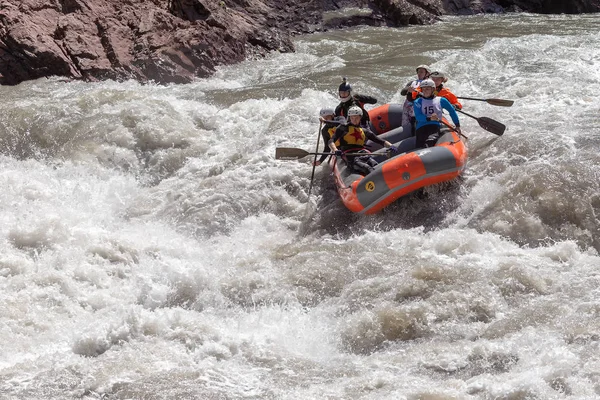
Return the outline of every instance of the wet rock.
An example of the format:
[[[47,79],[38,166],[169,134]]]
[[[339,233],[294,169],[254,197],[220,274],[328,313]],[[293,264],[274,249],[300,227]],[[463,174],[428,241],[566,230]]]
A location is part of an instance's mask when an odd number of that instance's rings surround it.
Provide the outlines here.
[[[0,5],[0,84],[16,84],[25,80],[56,75],[85,80],[110,79],[184,83],[213,73],[217,65],[236,63],[250,57],[261,57],[272,51],[288,52],[293,50],[292,35],[359,25],[399,27],[414,24],[431,24],[444,14],[497,13],[507,11],[522,11],[545,13],[567,13],[600,12],[600,0],[335,0],[38,0],[1,0]],[[324,18],[324,12],[340,12],[329,18]],[[349,8],[360,12],[345,12]]]

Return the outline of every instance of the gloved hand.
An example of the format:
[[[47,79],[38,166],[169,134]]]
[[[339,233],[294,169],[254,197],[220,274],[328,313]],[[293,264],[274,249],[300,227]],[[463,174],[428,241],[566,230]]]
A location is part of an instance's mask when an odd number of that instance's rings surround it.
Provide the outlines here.
[[[335,151],[335,155],[337,156],[341,156],[340,157],[344,154],[343,153],[342,151],[338,149],[338,150]]]
[[[462,107],[457,104],[454,104],[452,105],[455,110],[461,110]]]
[[[399,151],[399,150],[396,146],[392,145],[389,148],[389,150],[395,153],[398,153]]]

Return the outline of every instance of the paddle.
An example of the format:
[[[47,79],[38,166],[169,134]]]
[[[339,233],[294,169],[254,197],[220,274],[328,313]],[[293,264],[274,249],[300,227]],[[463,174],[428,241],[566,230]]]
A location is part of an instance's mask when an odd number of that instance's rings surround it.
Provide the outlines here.
[[[478,121],[479,126],[486,130],[499,136],[503,135],[504,131],[505,131],[506,127],[505,125],[497,121],[487,117],[476,117],[461,110],[455,110],[458,112],[466,115]]]
[[[276,148],[276,153],[275,158],[285,160],[295,160],[303,158],[309,155],[333,155],[333,153],[329,153],[309,152],[302,149],[296,148]],[[356,152],[358,153],[344,153],[345,156],[365,155],[369,155],[373,153]]]
[[[446,122],[442,120],[440,122],[446,126],[452,131],[453,131],[460,134],[459,135],[463,137],[467,140],[469,139],[468,137],[461,132],[461,133],[458,132],[455,127],[454,127]]]
[[[456,97],[459,99],[463,99],[480,101],[484,101],[492,105],[499,106],[510,107],[512,106],[514,102],[513,100],[495,99],[484,99],[465,97]]]
[[[315,164],[317,160],[317,154],[315,154],[314,158],[312,171],[310,184],[309,186],[308,197],[310,197],[311,192],[313,184],[314,177],[316,165]],[[318,151],[320,141],[321,133],[323,122],[321,121],[319,126],[317,143],[315,151]]]

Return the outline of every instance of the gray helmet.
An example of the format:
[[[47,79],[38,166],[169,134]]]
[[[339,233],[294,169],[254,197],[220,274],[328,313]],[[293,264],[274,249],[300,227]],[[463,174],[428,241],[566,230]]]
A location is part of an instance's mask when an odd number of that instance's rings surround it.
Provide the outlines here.
[[[432,78],[440,78],[445,79],[447,78],[446,74],[440,71],[434,71],[433,73],[432,71],[429,77]]]
[[[431,69],[428,65],[422,64],[424,65],[419,65],[416,69],[417,73],[420,68],[421,70],[421,68],[426,70],[429,75],[431,73]]]
[[[435,89],[436,86],[433,80],[429,79],[426,79],[421,82],[420,81],[419,87],[422,88],[426,87],[430,87]]]
[[[363,112],[361,108],[357,106],[353,106],[348,109],[348,116],[362,116],[363,114]]]
[[[331,108],[322,108],[319,113],[320,117],[330,116],[334,116],[335,114],[334,110]]]

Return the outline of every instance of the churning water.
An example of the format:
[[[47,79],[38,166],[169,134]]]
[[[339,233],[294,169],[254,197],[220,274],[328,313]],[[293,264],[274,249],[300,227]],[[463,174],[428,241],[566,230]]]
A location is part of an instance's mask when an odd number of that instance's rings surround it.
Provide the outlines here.
[[[433,26],[400,29],[362,28],[297,38],[297,52],[220,69],[213,77],[187,85],[159,86],[124,82],[82,83],[48,79],[0,89],[0,250],[0,398],[7,399],[586,399],[600,398],[600,134],[600,16],[541,16],[524,14],[449,18]],[[480,101],[463,100],[465,112],[496,119],[509,127],[502,138],[480,129],[476,121],[461,115],[463,130],[469,137],[469,165],[461,183],[404,198],[375,216],[352,216],[339,201],[326,166],[317,168],[310,198],[311,156],[299,161],[274,160],[275,147],[316,148],[319,108],[337,105],[336,90],[342,76],[347,76],[357,92],[376,96],[381,104],[402,101],[399,91],[422,62],[451,75],[448,85],[458,96],[515,99],[513,108],[496,107]]]

